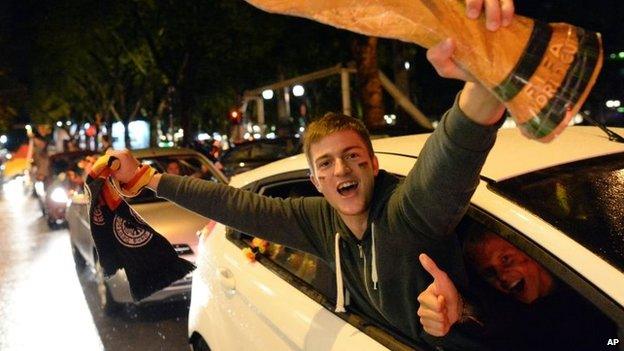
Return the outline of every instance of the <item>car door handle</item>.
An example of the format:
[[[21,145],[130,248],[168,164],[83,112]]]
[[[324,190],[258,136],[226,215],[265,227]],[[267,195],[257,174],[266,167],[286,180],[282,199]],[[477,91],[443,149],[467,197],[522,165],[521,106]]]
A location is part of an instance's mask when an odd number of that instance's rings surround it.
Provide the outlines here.
[[[235,294],[236,290],[236,284],[235,279],[233,274],[229,269],[225,268],[219,268],[219,280],[222,287],[226,293],[226,294],[231,295]]]

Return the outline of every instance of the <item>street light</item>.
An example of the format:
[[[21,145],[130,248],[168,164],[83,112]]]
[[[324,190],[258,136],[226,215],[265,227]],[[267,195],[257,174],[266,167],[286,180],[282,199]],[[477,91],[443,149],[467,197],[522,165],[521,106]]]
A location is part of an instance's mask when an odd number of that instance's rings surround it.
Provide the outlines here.
[[[262,95],[265,100],[269,100],[273,98],[274,94],[273,90],[267,89],[262,92]]]
[[[304,95],[305,91],[304,87],[301,85],[295,85],[292,90],[294,96],[299,97]]]

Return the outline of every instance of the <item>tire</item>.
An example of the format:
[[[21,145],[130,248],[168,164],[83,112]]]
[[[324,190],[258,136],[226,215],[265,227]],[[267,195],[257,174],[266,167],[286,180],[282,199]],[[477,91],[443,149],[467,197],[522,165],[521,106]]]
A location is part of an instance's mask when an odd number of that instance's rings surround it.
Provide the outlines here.
[[[100,308],[104,313],[105,315],[110,316],[117,314],[121,309],[123,305],[114,300],[114,299],[107,284],[106,284],[102,266],[100,265],[99,260],[95,259],[95,268],[97,288],[98,295]]]
[[[71,244],[72,255],[74,260],[75,266],[78,273],[82,272],[85,268],[86,267],[86,263],[85,259],[79,251],[75,245]]]
[[[207,343],[199,334],[195,334],[190,342],[192,351],[211,351],[211,350]]]

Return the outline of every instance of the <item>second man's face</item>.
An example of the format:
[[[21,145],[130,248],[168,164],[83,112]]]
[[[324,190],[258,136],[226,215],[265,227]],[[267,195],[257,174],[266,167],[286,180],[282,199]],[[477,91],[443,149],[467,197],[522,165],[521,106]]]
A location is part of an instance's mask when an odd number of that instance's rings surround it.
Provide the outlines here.
[[[332,206],[343,216],[359,216],[366,215],[372,198],[374,183],[374,178],[378,173],[378,163],[376,157],[370,157],[365,143],[357,133],[351,130],[345,130],[328,135],[310,146],[310,152],[314,174],[311,175],[311,179],[314,184]]]
[[[529,304],[541,297],[548,295],[553,290],[553,280],[551,274],[531,258],[503,239],[493,234],[488,235],[478,251],[476,262],[478,272],[486,281],[502,292],[510,295],[521,302]]]

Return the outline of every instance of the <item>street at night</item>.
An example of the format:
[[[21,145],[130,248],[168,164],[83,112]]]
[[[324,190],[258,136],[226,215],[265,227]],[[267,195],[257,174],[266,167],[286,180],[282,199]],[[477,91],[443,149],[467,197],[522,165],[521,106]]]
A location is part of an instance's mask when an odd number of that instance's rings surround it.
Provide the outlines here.
[[[113,317],[106,316],[99,308],[96,286],[93,273],[87,269],[77,274],[72,256],[67,228],[50,230],[39,208],[37,201],[25,192],[22,182],[17,180],[3,184],[0,193],[0,299],[0,350],[188,350],[186,333],[187,325],[188,303],[175,303],[138,308],[129,306]]]

